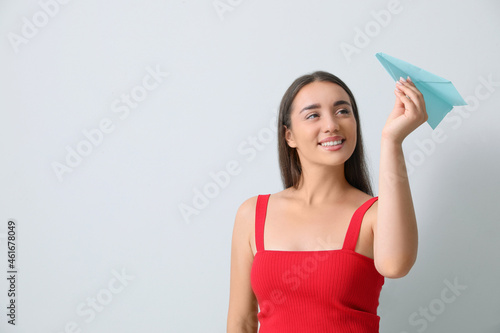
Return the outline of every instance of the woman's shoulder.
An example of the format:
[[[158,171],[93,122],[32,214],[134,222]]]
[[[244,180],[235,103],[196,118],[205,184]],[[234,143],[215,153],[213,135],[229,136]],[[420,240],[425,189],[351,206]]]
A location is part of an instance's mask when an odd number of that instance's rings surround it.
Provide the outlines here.
[[[233,242],[240,244],[247,242],[250,250],[252,249],[251,244],[251,238],[253,234],[254,230],[254,223],[256,206],[258,195],[256,195],[249,198],[243,200],[243,201],[239,206],[236,213],[233,229]]]
[[[252,213],[256,206],[257,200],[259,195],[255,195],[253,196],[243,200],[238,209],[237,215],[239,215],[248,219]]]
[[[273,193],[260,193],[243,200],[238,209],[238,213],[237,214],[244,218],[244,219],[248,221],[252,221],[255,217],[256,208],[259,195],[260,196],[267,196],[269,195],[273,197],[273,200],[280,199],[286,197],[288,192],[287,189],[279,192]]]
[[[370,200],[371,200],[376,197],[366,193],[356,188],[355,188],[352,193],[351,200],[353,204],[357,207],[361,206],[361,205]],[[376,204],[378,200],[378,199],[374,201],[374,204]]]

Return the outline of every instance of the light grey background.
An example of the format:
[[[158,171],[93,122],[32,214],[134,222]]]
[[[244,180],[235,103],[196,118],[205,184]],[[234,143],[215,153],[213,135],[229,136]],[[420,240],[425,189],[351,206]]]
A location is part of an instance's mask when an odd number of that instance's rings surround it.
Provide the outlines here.
[[[229,294],[231,234],[238,205],[251,196],[282,191],[276,148],[276,117],[281,96],[296,77],[320,69],[341,76],[357,98],[375,196],[377,192],[381,131],[394,103],[393,81],[374,56],[381,51],[451,80],[470,106],[455,108],[438,127],[443,135],[440,142],[433,141],[432,129],[425,123],[405,139],[404,148],[419,229],[419,255],[412,271],[403,279],[386,279],[380,299],[381,332],[500,332],[500,258],[498,204],[500,68],[500,3],[496,1],[281,1],[222,0],[218,1],[40,1],[1,2],[0,7],[0,113],[0,180],[0,264],[5,277],[7,269],[6,228],[9,218],[18,221],[17,258],[18,269],[17,326],[7,325],[7,279],[0,279],[0,332],[225,332]],[[66,164],[67,148],[74,149],[91,149],[73,169],[58,178],[52,164]],[[92,146],[81,131],[97,129],[106,118],[113,130]],[[145,97],[123,120],[126,108],[120,96],[133,93]],[[218,186],[211,175],[236,166],[236,171]],[[341,49],[348,44],[358,50],[348,57]],[[148,71],[169,72],[154,81]],[[205,202],[198,200],[200,191],[211,195]],[[360,30],[370,33],[363,41]],[[144,77],[150,90],[142,89]],[[457,283],[462,289],[448,287]]]

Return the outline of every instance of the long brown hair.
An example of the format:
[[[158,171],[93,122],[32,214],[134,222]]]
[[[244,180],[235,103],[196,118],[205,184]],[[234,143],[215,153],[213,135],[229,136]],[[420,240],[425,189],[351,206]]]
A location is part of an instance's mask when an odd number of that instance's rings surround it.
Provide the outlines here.
[[[278,123],[278,143],[279,161],[282,181],[285,189],[292,186],[297,189],[302,171],[299,157],[296,149],[289,146],[285,138],[286,127],[291,130],[291,111],[293,100],[302,87],[310,83],[317,81],[327,81],[338,85],[344,89],[349,96],[356,122],[357,134],[357,143],[354,151],[350,158],[344,164],[344,171],[346,180],[349,184],[367,194],[373,196],[368,170],[365,160],[363,144],[358,111],[354,96],[345,83],[338,77],[330,73],[323,71],[316,71],[312,73],[304,75],[296,79],[286,91],[281,101],[279,110]]]

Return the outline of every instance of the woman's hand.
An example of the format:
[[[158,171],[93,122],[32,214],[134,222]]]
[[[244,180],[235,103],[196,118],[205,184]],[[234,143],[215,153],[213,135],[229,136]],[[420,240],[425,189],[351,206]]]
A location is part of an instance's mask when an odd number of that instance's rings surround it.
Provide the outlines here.
[[[396,82],[396,87],[395,91],[396,99],[392,113],[390,114],[382,131],[382,138],[391,140],[397,143],[402,143],[405,137],[422,124],[428,120],[424,99],[422,94],[416,87],[409,77],[406,80],[402,78]]]

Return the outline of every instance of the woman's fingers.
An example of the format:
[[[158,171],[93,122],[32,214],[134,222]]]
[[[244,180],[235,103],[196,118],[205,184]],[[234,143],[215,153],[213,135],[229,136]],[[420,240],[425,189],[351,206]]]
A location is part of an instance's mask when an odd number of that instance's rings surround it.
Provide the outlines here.
[[[407,115],[412,114],[416,115],[420,114],[419,107],[415,93],[404,87],[400,87],[400,92],[396,92],[401,104],[400,104],[404,109],[408,111]]]
[[[414,84],[408,76],[408,80],[401,80],[396,84],[397,88],[401,91],[398,95],[401,101],[404,105],[406,110],[410,110],[423,117],[427,121],[428,117],[425,106],[425,103],[423,95]]]
[[[409,81],[403,81],[399,80],[397,84],[397,87],[413,102],[418,109],[421,109],[424,104],[423,97],[422,93],[417,89],[413,82]]]
[[[410,77],[407,77],[407,80],[403,80],[402,82],[404,86],[409,88],[412,91],[418,96],[419,100],[423,100],[423,94],[422,94],[411,80]]]

